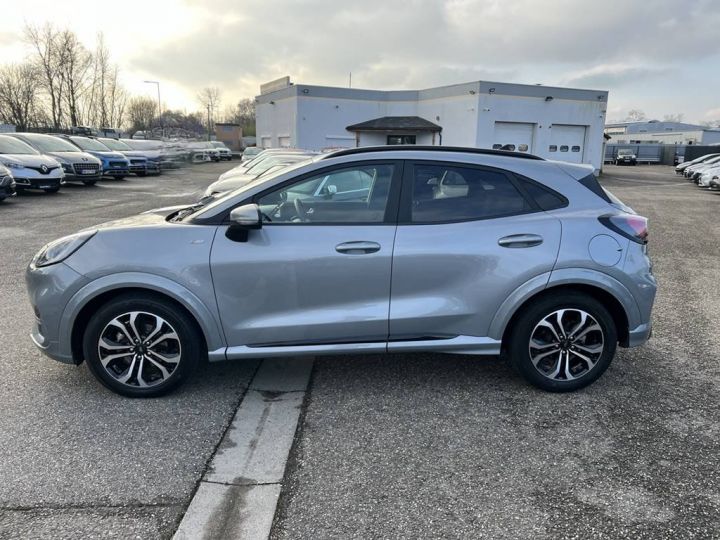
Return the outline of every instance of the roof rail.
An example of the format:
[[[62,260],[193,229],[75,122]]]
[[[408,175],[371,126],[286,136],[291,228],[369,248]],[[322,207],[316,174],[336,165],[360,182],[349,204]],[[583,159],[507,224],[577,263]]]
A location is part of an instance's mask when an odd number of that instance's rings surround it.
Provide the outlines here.
[[[384,145],[382,146],[370,146],[344,149],[331,152],[322,157],[321,159],[374,152],[401,151],[417,151],[450,152],[467,153],[521,158],[535,160],[544,160],[544,158],[531,154],[512,151],[499,150],[468,147],[446,146],[410,145]]]

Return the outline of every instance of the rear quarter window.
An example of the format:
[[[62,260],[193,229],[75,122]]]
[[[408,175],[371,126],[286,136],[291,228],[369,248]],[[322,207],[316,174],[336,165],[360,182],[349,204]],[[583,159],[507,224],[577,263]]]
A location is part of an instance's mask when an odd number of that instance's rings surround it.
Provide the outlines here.
[[[542,210],[547,211],[562,208],[568,205],[568,201],[565,197],[551,189],[539,183],[523,177],[516,177],[522,188],[536,203]]]

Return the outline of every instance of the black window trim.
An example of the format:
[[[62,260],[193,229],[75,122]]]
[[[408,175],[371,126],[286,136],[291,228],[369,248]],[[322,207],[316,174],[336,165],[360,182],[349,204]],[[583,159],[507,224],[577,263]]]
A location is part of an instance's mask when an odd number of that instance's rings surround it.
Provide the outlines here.
[[[270,226],[378,226],[394,225],[397,223],[400,191],[404,164],[404,160],[382,160],[375,159],[371,160],[361,160],[336,164],[304,173],[274,185],[232,206],[224,215],[222,221],[223,225],[230,225],[229,215],[232,210],[245,204],[258,203],[259,199],[268,194],[299,182],[321,175],[327,175],[334,171],[373,165],[390,165],[394,167],[385,213],[383,220],[374,222],[263,222],[263,227]]]
[[[562,194],[542,183],[520,174],[516,173],[512,173],[516,180],[520,180],[517,184],[518,188],[525,197],[532,200],[539,209],[544,212],[549,212],[565,208],[569,206],[569,199]],[[530,195],[522,184],[524,182],[532,184],[556,197],[561,200],[563,204],[561,206],[547,210],[543,209],[537,201]]]
[[[524,189],[513,173],[507,170],[489,166],[470,163],[449,161],[414,159],[416,160],[406,160],[399,203],[397,219],[398,225],[426,226],[491,220],[542,212],[545,212],[537,203]],[[513,212],[485,217],[464,218],[452,220],[417,222],[412,222],[412,200],[414,177],[414,169],[417,164],[464,168],[470,168],[504,175],[508,180],[518,191],[520,195],[530,206],[529,210],[521,212]]]

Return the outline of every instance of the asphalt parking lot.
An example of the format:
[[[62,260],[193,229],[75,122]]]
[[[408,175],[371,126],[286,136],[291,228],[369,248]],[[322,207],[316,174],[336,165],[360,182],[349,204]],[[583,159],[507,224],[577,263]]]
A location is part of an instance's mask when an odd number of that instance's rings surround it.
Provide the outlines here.
[[[286,475],[272,536],[276,538],[484,537],[489,538],[708,538],[720,536],[720,345],[717,322],[720,318],[720,230],[714,225],[720,208],[720,194],[699,190],[666,167],[607,167],[602,183],[651,221],[650,249],[660,286],[654,314],[654,338],[642,349],[620,350],[612,366],[596,384],[575,394],[552,395],[528,387],[501,359],[429,354],[318,358]],[[257,366],[257,361],[205,365],[193,380],[168,397],[154,400],[126,400],[97,385],[85,367],[64,366],[42,357],[27,338],[33,315],[26,299],[23,271],[31,256],[47,241],[90,225],[157,207],[197,200],[202,189],[232,164],[207,164],[155,177],[103,181],[94,188],[68,185],[58,195],[30,194],[0,204],[0,317],[4,320],[0,357],[0,537],[168,538],[172,535]]]

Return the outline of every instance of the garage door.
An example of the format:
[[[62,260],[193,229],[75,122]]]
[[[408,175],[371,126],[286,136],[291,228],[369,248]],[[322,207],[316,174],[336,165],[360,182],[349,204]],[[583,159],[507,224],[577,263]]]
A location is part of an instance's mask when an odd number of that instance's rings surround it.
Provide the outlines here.
[[[534,124],[530,123],[508,122],[495,122],[495,126],[493,144],[493,148],[513,151],[526,152],[533,152],[533,144]]]
[[[271,148],[272,140],[271,142],[271,137],[261,137],[261,145],[260,143],[261,148]]]
[[[289,136],[279,136],[278,139],[278,143],[280,148],[290,148],[291,145]]]
[[[586,126],[553,124],[551,128],[550,140],[550,144],[546,155],[551,159],[555,159],[568,162],[579,163],[583,162]]]

